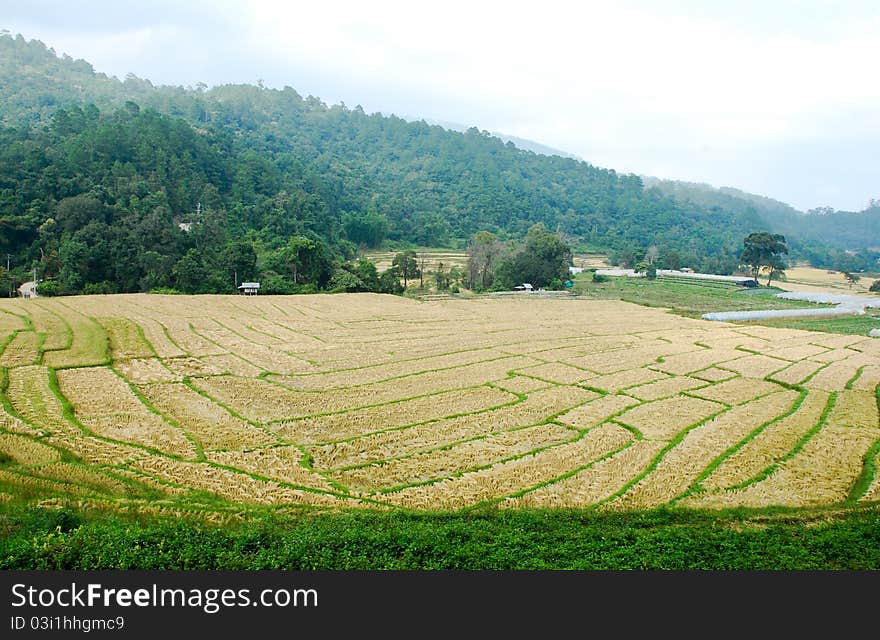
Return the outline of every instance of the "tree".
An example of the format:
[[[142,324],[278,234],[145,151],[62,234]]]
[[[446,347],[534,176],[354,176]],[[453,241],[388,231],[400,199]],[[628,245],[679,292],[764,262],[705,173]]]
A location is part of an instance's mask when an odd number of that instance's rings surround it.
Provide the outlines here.
[[[480,231],[473,236],[468,249],[468,288],[484,290],[490,287],[497,262],[504,252],[504,245],[498,239],[496,235],[488,231]]]
[[[242,240],[236,240],[227,244],[223,249],[221,253],[220,260],[226,273],[231,277],[227,280],[233,280],[238,279],[234,283],[236,287],[243,281],[251,280],[256,274],[256,270],[257,258],[255,250],[251,244]]]
[[[447,283],[451,291],[458,294],[459,287],[462,286],[465,278],[464,272],[460,266],[454,264],[450,269],[447,275]]]
[[[351,268],[352,273],[358,277],[364,284],[366,290],[375,292],[380,291],[380,286],[379,277],[375,263],[365,258],[360,258]]]
[[[611,257],[611,262],[623,268],[633,268],[637,261],[637,256],[635,250],[631,248],[624,248],[623,250],[614,253]]]
[[[768,277],[767,286],[769,286],[773,276],[777,276],[784,277],[784,271],[788,266],[778,257],[774,257],[771,262],[767,265],[768,273]]]
[[[356,292],[367,291],[366,286],[363,281],[350,271],[339,267],[334,273],[330,281],[329,285],[331,293],[348,292]]]
[[[378,280],[379,292],[383,293],[396,294],[402,293],[404,289],[400,284],[400,274],[396,267],[392,267],[382,272],[379,276]]]
[[[360,215],[348,213],[343,215],[343,229],[346,237],[357,245],[363,245],[369,247],[376,247],[380,245],[387,234],[389,225],[388,220],[385,216],[375,211],[369,211]]]
[[[281,258],[288,272],[292,277],[293,284],[298,285],[307,283],[318,289],[326,285],[333,273],[332,258],[326,245],[322,240],[300,235],[290,237],[287,244],[281,251]]]
[[[871,292],[880,293],[880,277],[873,282],[869,288],[870,293]]]
[[[439,261],[436,269],[434,273],[437,289],[440,291],[448,290],[450,285],[448,273],[443,262]]]
[[[290,238],[286,247],[285,257],[292,275],[293,284],[298,284],[299,275],[304,265],[308,259],[309,254],[315,250],[315,242],[307,237],[301,236],[294,236]]]
[[[678,270],[681,266],[681,258],[679,252],[674,250],[670,250],[665,252],[662,261],[666,269],[674,270]]]
[[[395,268],[400,277],[404,278],[404,290],[407,286],[408,280],[420,276],[421,272],[418,265],[417,256],[416,252],[412,250],[407,250],[396,254],[392,261],[392,267]]]
[[[847,271],[844,271],[843,274],[844,278],[846,279],[848,283],[850,288],[856,283],[860,280],[860,276],[858,274]]]
[[[207,270],[205,266],[199,250],[192,248],[173,266],[172,271],[177,289],[188,294],[202,293],[206,291],[206,283],[208,276]]]
[[[558,280],[560,284],[569,278],[571,261],[571,250],[558,234],[547,230],[541,222],[532,226],[527,233],[524,246],[514,253],[500,262],[495,274],[496,284],[508,289],[519,283],[529,283],[538,288],[549,286]]]
[[[418,257],[418,276],[420,280],[420,289],[424,287],[424,276],[427,272],[428,262],[428,257],[425,253],[421,253]]]
[[[784,236],[779,234],[773,234],[766,232],[755,232],[748,235],[743,241],[743,249],[740,255],[740,263],[751,270],[756,281],[759,273],[765,267],[769,270],[767,286],[769,286],[774,274],[780,273],[787,267],[781,258],[781,254],[787,254],[788,250]]]

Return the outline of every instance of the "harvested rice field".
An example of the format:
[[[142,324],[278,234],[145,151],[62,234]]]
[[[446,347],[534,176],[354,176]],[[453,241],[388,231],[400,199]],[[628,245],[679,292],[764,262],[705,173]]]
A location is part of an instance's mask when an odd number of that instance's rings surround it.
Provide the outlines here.
[[[205,509],[242,505],[328,509],[349,508],[441,510],[481,507],[570,507],[620,511],[678,505],[702,508],[854,506],[880,500],[880,413],[878,407],[880,344],[876,339],[704,321],[616,300],[516,297],[425,300],[370,294],[241,297],[132,294],[0,301],[0,490],[5,494],[97,500],[125,505],[189,504]]]

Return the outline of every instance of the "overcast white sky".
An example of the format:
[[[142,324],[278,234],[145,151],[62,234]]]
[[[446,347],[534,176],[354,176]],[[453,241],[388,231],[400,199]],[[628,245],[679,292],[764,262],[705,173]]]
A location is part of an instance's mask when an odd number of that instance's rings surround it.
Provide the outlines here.
[[[621,171],[731,186],[779,199],[803,210],[819,206],[858,211],[880,195],[880,1],[782,0],[657,0],[488,2],[449,0],[443,2],[214,0],[125,3],[118,0],[71,2],[0,0],[0,28],[41,40],[57,52],[88,60],[99,71],[122,78],[130,72],[159,84],[185,85],[264,82],[267,87],[291,86],[301,94],[381,112],[457,123],[526,138],[575,154],[596,165]]]

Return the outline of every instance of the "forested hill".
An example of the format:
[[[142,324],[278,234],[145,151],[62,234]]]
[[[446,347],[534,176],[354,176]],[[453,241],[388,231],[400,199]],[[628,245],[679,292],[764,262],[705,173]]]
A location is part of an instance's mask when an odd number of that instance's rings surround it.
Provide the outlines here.
[[[861,262],[870,262],[880,249],[880,201],[872,201],[862,212],[836,211],[827,207],[819,207],[806,212],[799,211],[787,204],[774,199],[727,187],[716,188],[708,184],[671,180],[663,180],[646,176],[642,178],[646,188],[654,189],[683,203],[691,203],[709,210],[714,209],[735,212],[755,211],[773,232],[785,235],[797,248],[799,255],[818,265],[836,266],[840,268],[858,268],[859,256],[852,256],[852,250],[861,250]]]
[[[730,271],[746,234],[771,227],[753,208],[733,210],[677,200],[657,190],[644,190],[641,179],[572,159],[527,152],[475,128],[463,133],[338,105],[330,106],[287,87],[280,91],[251,85],[188,88],[157,86],[130,75],[123,81],[95,72],[87,62],[57,55],[42,42],[0,34],[0,250],[14,255],[18,268],[38,264],[47,277],[57,276],[69,291],[83,290],[92,282],[125,292],[167,286],[186,289],[227,290],[234,272],[251,277],[293,279],[293,284],[323,288],[359,245],[375,246],[388,241],[426,245],[465,246],[473,233],[489,229],[503,238],[520,238],[537,221],[590,248],[620,250],[654,245],[703,270]]]

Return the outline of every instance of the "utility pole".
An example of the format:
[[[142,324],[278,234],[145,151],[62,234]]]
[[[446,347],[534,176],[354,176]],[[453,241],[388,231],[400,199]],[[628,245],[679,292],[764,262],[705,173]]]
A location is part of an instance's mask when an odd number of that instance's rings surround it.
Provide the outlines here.
[[[7,253],[6,255],[7,263],[7,267],[6,271],[7,275],[10,279],[10,288],[9,297],[12,298],[13,296],[14,280],[10,274],[10,261],[12,256]]]

